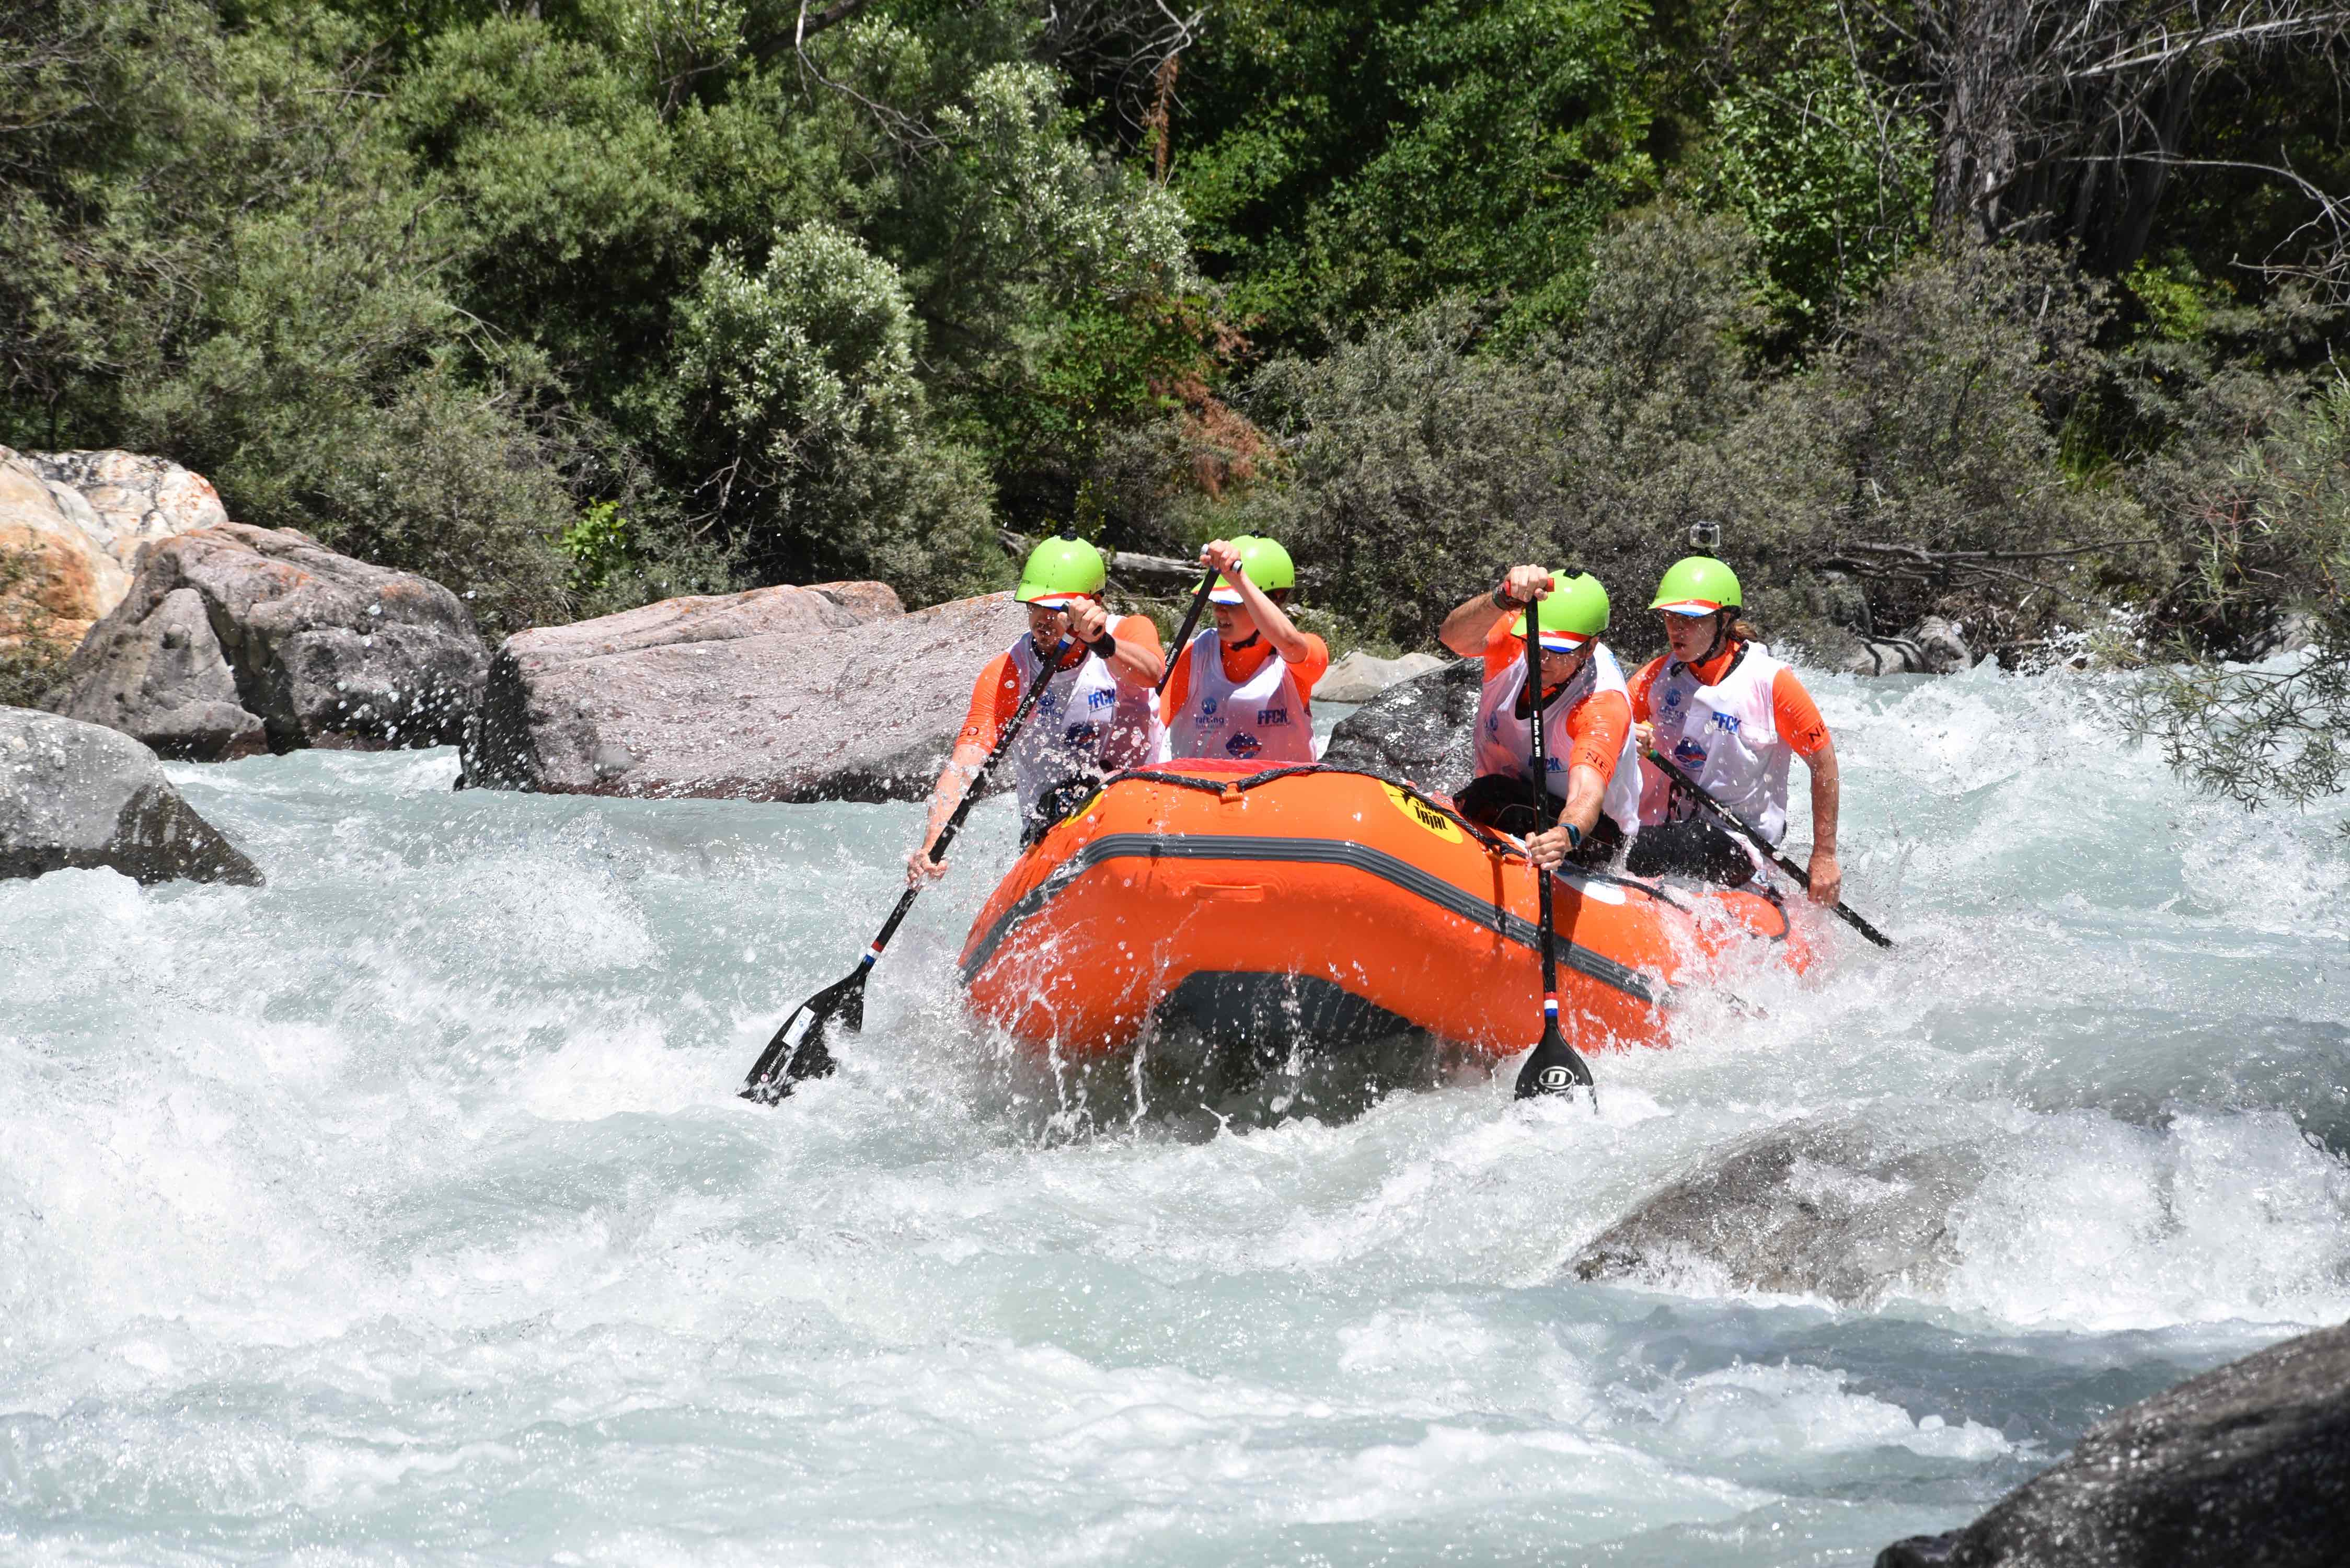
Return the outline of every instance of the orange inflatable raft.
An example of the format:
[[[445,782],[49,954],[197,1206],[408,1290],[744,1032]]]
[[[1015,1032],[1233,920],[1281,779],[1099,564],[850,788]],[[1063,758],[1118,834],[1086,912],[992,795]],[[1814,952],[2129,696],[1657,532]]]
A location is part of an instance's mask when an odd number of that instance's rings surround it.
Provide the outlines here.
[[[1415,1029],[1489,1060],[1530,1049],[1541,1033],[1534,873],[1515,842],[1469,824],[1440,799],[1368,774],[1310,765],[1269,769],[1201,759],[1121,774],[1023,855],[975,919],[960,961],[972,1011],[1024,1043],[1076,1058],[1123,1054],[1158,1023],[1188,1023],[1211,1039],[1278,1031],[1335,1047]],[[1749,892],[1680,888],[1568,871],[1555,882],[1562,1020],[1584,1051],[1668,1044],[1665,1015],[1679,987],[1702,981],[1756,943],[1797,971],[1811,956],[1776,902]]]

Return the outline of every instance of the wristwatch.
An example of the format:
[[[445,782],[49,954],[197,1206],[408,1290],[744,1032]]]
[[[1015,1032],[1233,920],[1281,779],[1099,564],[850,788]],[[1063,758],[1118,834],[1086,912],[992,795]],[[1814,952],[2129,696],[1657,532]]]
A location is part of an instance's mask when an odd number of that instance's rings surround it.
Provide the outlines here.
[[[1105,661],[1110,660],[1117,652],[1118,645],[1113,634],[1106,632],[1103,636],[1087,645],[1089,651]]]

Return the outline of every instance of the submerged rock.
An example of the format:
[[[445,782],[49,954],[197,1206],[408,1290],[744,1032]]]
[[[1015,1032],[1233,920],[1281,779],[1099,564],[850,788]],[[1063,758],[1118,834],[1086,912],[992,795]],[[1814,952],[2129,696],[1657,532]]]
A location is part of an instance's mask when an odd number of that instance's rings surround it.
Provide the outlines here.
[[[48,702],[60,714],[122,731],[174,757],[208,761],[308,747],[384,749],[453,743],[478,700],[488,655],[468,611],[450,590],[423,577],[338,555],[298,532],[223,524],[146,545],[129,595],[91,630],[66,665],[64,686]]]
[[[1409,780],[1427,789],[1456,791],[1466,786],[1472,774],[1472,733],[1483,668],[1479,659],[1447,660],[1441,667],[1388,688],[1336,726],[1322,760],[1331,765],[1362,770]]]
[[[1005,594],[956,601],[907,615],[883,584],[841,583],[668,601],[615,617],[516,634],[495,655],[480,718],[465,739],[464,784],[551,793],[782,801],[918,799],[928,794],[960,728],[980,667],[1023,633],[1027,613]]]
[[[1948,674],[1970,669],[1974,659],[1957,626],[1944,618],[1929,616],[1899,638],[1861,637],[1859,648],[1844,661],[1843,668],[1848,673],[1874,676],[1907,673]]]
[[[1333,663],[1312,693],[1318,701],[1349,704],[1366,703],[1386,690],[1403,681],[1446,667],[1452,660],[1419,651],[1393,659],[1378,658],[1357,649]]]
[[[179,878],[258,886],[264,878],[251,861],[192,808],[165,777],[154,753],[139,742],[109,729],[26,709],[0,708],[0,877],[30,877],[63,868],[112,868],[149,884]]]
[[[1731,1288],[1823,1296],[1846,1304],[1872,1304],[1898,1282],[1929,1288],[1945,1277],[1956,1258],[1949,1224],[1951,1209],[1978,1187],[1985,1171],[1981,1153],[1965,1142],[1918,1143],[1916,1136],[1850,1121],[1799,1122],[1735,1143],[1710,1157],[1706,1168],[1657,1191],[1571,1260],[1580,1279],[1665,1282],[1694,1271],[1724,1276]]]
[[[2330,1568],[2344,1562],[2350,1533],[2350,1324],[2303,1335],[2202,1375],[2121,1412],[2086,1433],[2066,1459],[2012,1492],[1968,1527],[1939,1536],[1910,1538],[1881,1552],[1876,1568]]]

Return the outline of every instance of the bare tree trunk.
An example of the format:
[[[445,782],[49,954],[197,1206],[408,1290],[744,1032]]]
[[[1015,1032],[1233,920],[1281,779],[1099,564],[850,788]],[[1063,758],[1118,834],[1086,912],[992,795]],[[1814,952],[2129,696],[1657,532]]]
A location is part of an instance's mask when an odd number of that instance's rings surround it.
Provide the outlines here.
[[[2019,121],[2027,86],[2022,56],[2032,22],[2030,0],[1929,0],[1918,7],[1929,38],[1939,36],[1939,72],[1947,85],[1934,171],[1932,213],[1937,229],[1971,229],[1985,239],[1998,238],[2006,227],[2004,201],[2018,171]]]

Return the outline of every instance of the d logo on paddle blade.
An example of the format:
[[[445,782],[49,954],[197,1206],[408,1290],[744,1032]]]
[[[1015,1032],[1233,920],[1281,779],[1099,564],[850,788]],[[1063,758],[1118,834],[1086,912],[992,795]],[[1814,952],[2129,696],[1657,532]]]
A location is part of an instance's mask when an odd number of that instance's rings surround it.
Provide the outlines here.
[[[1544,1068],[1538,1075],[1538,1082],[1542,1092],[1553,1094],[1566,1093],[1575,1083],[1573,1073],[1566,1066],[1554,1065]]]

